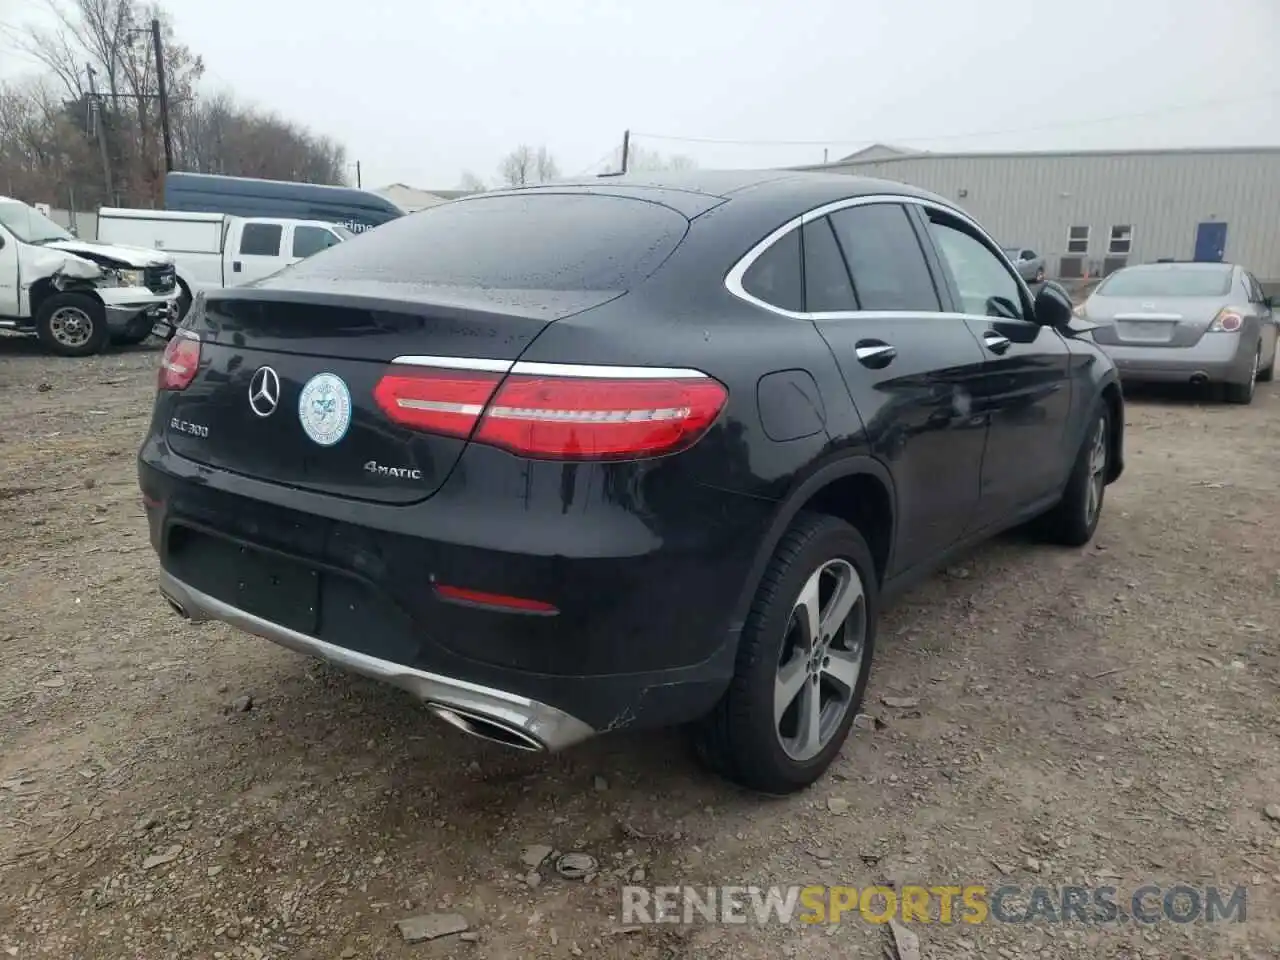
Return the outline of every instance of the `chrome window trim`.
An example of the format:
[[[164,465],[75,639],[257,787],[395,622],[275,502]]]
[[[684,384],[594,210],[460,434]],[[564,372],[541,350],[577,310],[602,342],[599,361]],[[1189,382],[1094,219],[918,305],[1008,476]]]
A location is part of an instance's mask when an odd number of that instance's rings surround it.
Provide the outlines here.
[[[392,364],[506,374],[592,379],[619,379],[642,380],[669,379],[710,379],[709,375],[701,371],[687,368],[636,366],[623,366],[502,360],[486,358],[467,358],[426,355],[402,355],[393,359]]]
[[[817,312],[793,311],[770,304],[748,293],[742,285],[743,278],[754,262],[783,237],[804,225],[845,209],[876,204],[911,204],[936,211],[957,219],[975,232],[1004,265],[1029,302],[1035,302],[1021,277],[1011,265],[1000,247],[986,230],[972,218],[958,209],[939,202],[909,195],[873,194],[833,201],[801,214],[779,227],[750,249],[727,273],[724,283],[729,293],[744,301],[778,315],[798,320],[819,321],[865,318],[889,318],[905,315],[917,316],[927,312],[930,316],[972,318],[976,315],[942,311],[870,311],[862,310]],[[1005,318],[978,317],[986,321]],[[1032,322],[1023,317],[1023,322]]]

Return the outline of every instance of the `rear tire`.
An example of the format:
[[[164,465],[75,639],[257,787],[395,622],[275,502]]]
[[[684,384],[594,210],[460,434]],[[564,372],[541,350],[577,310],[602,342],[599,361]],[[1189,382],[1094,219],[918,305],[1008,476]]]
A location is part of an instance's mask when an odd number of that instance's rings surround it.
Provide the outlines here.
[[[1039,532],[1049,541],[1066,546],[1081,547],[1092,539],[1101,515],[1110,465],[1112,425],[1110,407],[1101,399],[1091,419],[1062,498],[1059,503],[1040,518],[1037,524]]]
[[[780,542],[759,586],[740,639],[735,674],[718,706],[693,728],[694,747],[701,760],[714,771],[746,788],[772,795],[791,794],[818,781],[838,754],[859,711],[870,672],[878,610],[878,586],[872,557],[863,536],[846,522],[831,516],[801,512]]]
[[[1231,383],[1225,384],[1225,397],[1228,403],[1246,405],[1251,403],[1255,393],[1256,383],[1260,376],[1261,342],[1256,349],[1249,380],[1244,384]]]
[[[1276,361],[1276,350],[1280,350],[1278,346],[1273,352],[1271,360],[1267,367],[1259,370],[1257,376],[1258,382],[1272,382],[1274,378]]]
[[[100,353],[110,341],[105,310],[101,302],[85,294],[69,292],[56,294],[47,298],[42,304],[36,318],[36,334],[44,347],[57,355],[71,357],[82,357]]]

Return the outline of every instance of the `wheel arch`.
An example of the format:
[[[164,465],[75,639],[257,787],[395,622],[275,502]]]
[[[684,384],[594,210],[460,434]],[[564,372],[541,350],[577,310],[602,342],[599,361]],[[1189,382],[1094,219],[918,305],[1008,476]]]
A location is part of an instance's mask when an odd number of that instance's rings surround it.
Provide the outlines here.
[[[765,570],[777,547],[796,516],[803,510],[808,509],[838,517],[855,526],[867,541],[875,563],[878,582],[884,584],[892,557],[897,514],[895,489],[890,471],[879,460],[864,454],[843,456],[814,466],[781,501],[761,542],[737,600],[732,621],[734,635],[738,634],[745,621]]]
[[[28,293],[31,320],[35,322],[44,303],[53,296],[66,293],[78,293],[89,297],[102,305],[103,301],[91,282],[64,281],[64,285],[60,289],[55,283],[53,277],[43,277],[33,283]]]
[[[1110,415],[1110,448],[1108,452],[1108,469],[1107,482],[1111,483],[1119,479],[1124,470],[1124,410],[1123,395],[1118,376],[1113,375],[1103,383],[1100,394],[1103,402],[1107,405]]]

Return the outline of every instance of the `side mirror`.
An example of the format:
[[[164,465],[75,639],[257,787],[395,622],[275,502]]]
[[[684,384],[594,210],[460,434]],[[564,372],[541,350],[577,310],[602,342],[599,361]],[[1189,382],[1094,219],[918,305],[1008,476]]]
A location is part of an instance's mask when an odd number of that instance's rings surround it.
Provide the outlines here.
[[[1034,297],[1034,314],[1036,322],[1044,326],[1063,328],[1069,326],[1073,318],[1073,305],[1070,295],[1060,284],[1054,281],[1046,281]]]

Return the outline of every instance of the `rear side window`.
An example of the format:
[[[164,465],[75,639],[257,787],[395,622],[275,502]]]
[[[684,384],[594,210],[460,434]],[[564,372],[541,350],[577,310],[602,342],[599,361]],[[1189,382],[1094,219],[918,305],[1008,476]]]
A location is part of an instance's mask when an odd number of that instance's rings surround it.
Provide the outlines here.
[[[920,244],[906,212],[900,205],[884,203],[852,207],[832,214],[830,218],[853,280],[854,289],[860,308],[866,311],[913,311],[940,312],[941,305]]]
[[[329,230],[318,227],[300,225],[295,227],[292,242],[292,256],[298,258],[305,258],[340,242],[338,237]]]
[[[857,304],[847,270],[829,220],[823,219],[806,224],[803,229],[805,298],[805,309],[809,312],[832,312],[857,310]]]
[[[281,224],[248,223],[244,226],[240,243],[240,254],[250,256],[267,256],[276,257],[280,255],[280,251],[283,229]]]
[[[688,228],[688,219],[671,209],[652,202],[601,195],[542,192],[474,198],[444,204],[392,221],[302,261],[290,269],[292,277],[336,281],[358,280],[510,290],[603,291],[625,292],[653,273],[679,245]]]
[[[766,249],[751,265],[745,273],[742,280],[743,289],[753,297],[778,308],[798,312],[802,310],[803,287],[800,232],[797,228],[793,229]]]

